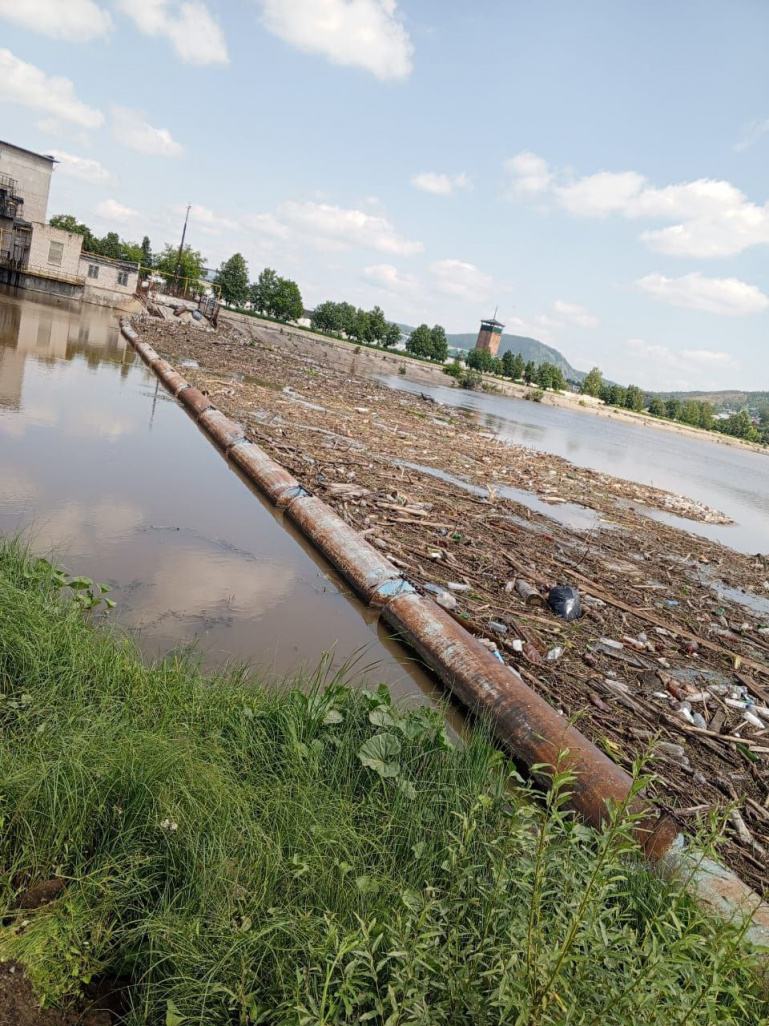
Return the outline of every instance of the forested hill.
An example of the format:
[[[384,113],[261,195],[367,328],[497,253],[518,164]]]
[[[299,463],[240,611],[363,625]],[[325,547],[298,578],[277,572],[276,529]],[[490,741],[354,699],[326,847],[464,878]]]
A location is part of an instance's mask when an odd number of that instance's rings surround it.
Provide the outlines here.
[[[675,398],[685,402],[689,400],[706,401],[712,404],[715,412],[728,411],[737,411],[747,408],[752,414],[760,414],[762,410],[769,408],[769,391],[754,391],[728,390],[714,391],[663,392],[657,393],[662,399]]]
[[[560,368],[566,378],[576,381],[581,381],[585,376],[585,372],[579,371],[572,367],[566,358],[557,350],[531,337],[508,334],[503,334],[502,343],[498,355],[502,355],[508,350],[521,355],[526,362],[533,361],[537,364],[548,362]],[[477,338],[477,333],[447,334],[448,346],[468,350],[474,348]],[[400,325],[404,331],[409,332],[414,329],[405,325]]]

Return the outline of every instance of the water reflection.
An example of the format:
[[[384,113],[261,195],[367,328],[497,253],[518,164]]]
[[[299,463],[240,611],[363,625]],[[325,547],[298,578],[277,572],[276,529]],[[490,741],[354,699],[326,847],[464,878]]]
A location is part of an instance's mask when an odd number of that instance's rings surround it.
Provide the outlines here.
[[[279,516],[254,496],[123,341],[114,312],[0,292],[0,532],[26,530],[37,551],[55,551],[66,567],[113,586],[121,625],[137,631],[144,651],[152,656],[192,642],[201,646],[210,665],[226,659],[247,660],[280,674],[315,668],[324,650],[334,650],[340,663],[359,650],[378,665],[371,679],[387,680],[398,694],[413,696],[433,692],[432,682],[379,627],[375,615],[352,599],[343,583],[284,526]]]

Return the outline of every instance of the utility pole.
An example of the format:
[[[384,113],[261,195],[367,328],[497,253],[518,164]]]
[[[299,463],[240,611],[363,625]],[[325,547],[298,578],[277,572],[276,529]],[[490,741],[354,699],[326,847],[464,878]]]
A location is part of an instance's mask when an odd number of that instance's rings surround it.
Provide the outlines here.
[[[192,204],[188,204],[183,229],[177,260],[175,275],[175,285],[178,287],[182,262],[182,258],[190,209]]]

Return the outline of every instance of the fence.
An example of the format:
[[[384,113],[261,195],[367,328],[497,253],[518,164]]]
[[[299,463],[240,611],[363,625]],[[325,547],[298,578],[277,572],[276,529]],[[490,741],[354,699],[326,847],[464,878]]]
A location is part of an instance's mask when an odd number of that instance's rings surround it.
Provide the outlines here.
[[[151,268],[140,266],[137,294],[147,296],[159,294],[176,298],[187,304],[193,303],[215,326],[217,322],[220,305],[221,289],[217,284],[199,279],[177,275]]]

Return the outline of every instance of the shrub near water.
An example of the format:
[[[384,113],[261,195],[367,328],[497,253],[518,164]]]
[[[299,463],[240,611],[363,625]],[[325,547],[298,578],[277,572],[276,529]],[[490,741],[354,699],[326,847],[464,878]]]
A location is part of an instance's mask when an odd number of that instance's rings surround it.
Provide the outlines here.
[[[562,808],[563,790],[554,790],[544,813],[519,786],[511,792],[511,768],[479,733],[456,749],[446,739],[441,718],[427,710],[404,712],[391,708],[387,691],[350,690],[339,683],[269,692],[238,673],[207,679],[179,660],[145,668],[133,646],[87,623],[47,564],[27,561],[15,545],[0,550],[0,867],[2,871],[0,957],[22,961],[43,1001],[63,1003],[90,979],[102,974],[131,979],[129,1022],[179,1026],[184,1023],[350,1024],[696,1024],[762,1022],[767,1016],[737,931],[711,923],[643,870],[619,821],[599,836],[576,823]],[[58,899],[35,912],[18,909],[19,896],[34,884],[57,877],[67,882]]]

